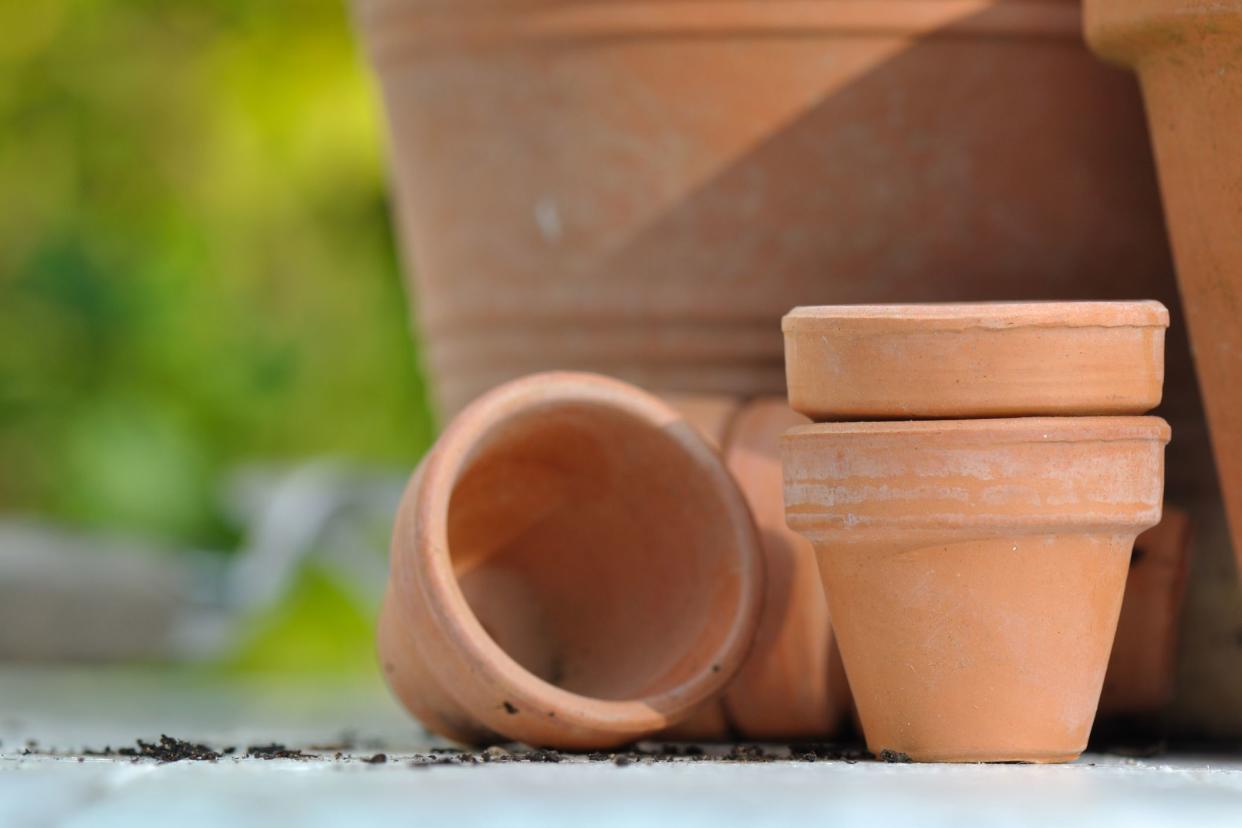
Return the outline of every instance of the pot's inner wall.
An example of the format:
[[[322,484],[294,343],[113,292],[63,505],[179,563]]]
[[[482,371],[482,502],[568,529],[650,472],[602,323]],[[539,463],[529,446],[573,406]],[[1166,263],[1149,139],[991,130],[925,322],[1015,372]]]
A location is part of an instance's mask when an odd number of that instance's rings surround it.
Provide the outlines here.
[[[733,532],[722,499],[703,470],[668,432],[604,406],[556,403],[528,413],[488,434],[462,473],[451,498],[448,526],[451,555],[465,597],[490,636],[521,665],[549,683],[585,696],[614,700],[639,698],[668,689],[704,668],[727,632],[739,594]],[[690,429],[680,421],[669,428]]]

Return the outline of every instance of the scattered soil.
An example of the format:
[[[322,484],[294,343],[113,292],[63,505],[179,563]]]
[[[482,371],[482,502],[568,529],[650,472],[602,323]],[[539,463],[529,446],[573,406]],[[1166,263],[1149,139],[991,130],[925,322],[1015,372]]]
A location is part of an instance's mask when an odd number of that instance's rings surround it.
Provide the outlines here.
[[[102,757],[112,756],[139,759],[151,759],[164,763],[182,761],[216,761],[228,753],[232,753],[236,748],[227,748],[223,751],[217,751],[203,744],[194,743],[165,735],[161,735],[157,743],[151,743],[140,739],[136,740],[137,747],[124,747],[114,750],[110,745],[101,750],[86,749],[81,752],[83,756]]]
[[[855,762],[876,759],[887,762],[910,762],[908,755],[885,750],[877,758],[858,745],[847,743],[793,743],[786,745],[735,744],[717,745],[639,743],[620,750],[579,753],[527,748],[513,744],[491,746],[473,751],[449,747],[435,747],[424,753],[392,755],[389,749],[367,755],[361,751],[382,746],[382,742],[360,740],[348,733],[338,741],[295,747],[277,742],[250,745],[242,750],[233,746],[218,747],[164,735],[152,743],[139,738],[132,747],[62,751],[40,748],[37,742],[29,741],[23,754],[57,756],[68,758],[105,757],[135,761],[149,760],[164,763],[186,761],[218,761],[229,756],[240,759],[354,762],[377,765],[398,761],[411,768],[505,764],[607,763],[620,767],[673,763],[721,762],[747,764],[786,762]]]
[[[266,745],[253,745],[247,748],[246,756],[250,758],[271,759],[297,759],[301,760],[314,758],[313,756],[297,749],[291,749],[282,744],[274,742]]]
[[[878,759],[883,762],[894,763],[910,763],[913,761],[907,753],[885,749],[879,753]]]

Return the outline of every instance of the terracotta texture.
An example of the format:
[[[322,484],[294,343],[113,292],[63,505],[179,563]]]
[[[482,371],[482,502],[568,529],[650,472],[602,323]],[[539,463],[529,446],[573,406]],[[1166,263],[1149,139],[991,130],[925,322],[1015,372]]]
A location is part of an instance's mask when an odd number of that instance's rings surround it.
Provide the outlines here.
[[[1093,721],[1113,639],[1135,536],[1160,520],[1167,423],[1151,417],[1086,417],[922,422],[821,424],[793,429],[783,440],[785,493],[788,524],[815,544],[838,643],[870,750],[895,752],[922,761],[1067,761],[1083,751]]]
[[[987,417],[1145,413],[1160,403],[1164,376],[1164,340],[1170,317],[1159,301],[1134,302],[1061,302],[830,306],[796,308],[783,318],[789,404],[796,410],[816,420],[847,419]]]
[[[763,610],[752,648],[738,673],[721,696],[660,736],[674,741],[720,741],[741,738],[765,741],[826,739],[836,735],[851,701],[811,545],[785,525],[778,440],[788,428],[810,422],[777,397],[744,403],[699,395],[664,395],[664,399],[673,404],[715,444],[723,446],[724,459],[744,495],[757,526],[764,555],[766,589]]]
[[[739,399],[722,395],[675,393],[661,395],[662,399],[680,412],[717,451],[721,451],[729,429],[743,403]],[[732,739],[734,735],[725,710],[722,691],[692,711],[684,720],[657,734],[657,738],[670,741],[701,742],[717,742]],[[765,585],[768,576],[765,561]],[[768,609],[765,602],[763,612]]]
[[[1237,0],[1089,0],[1084,6],[1086,35],[1092,47],[1102,56],[1136,69],[1144,95],[1180,284],[1208,416],[1215,455],[1233,535],[1235,554],[1242,556],[1242,324],[1238,324],[1242,298],[1242,112],[1242,3]]]
[[[780,440],[786,430],[809,423],[780,398],[750,402],[734,419],[725,450],[726,463],[746,498],[758,529],[765,559],[766,589],[764,609],[750,654],[724,692],[725,709],[735,732],[744,738],[765,741],[824,739],[835,736],[850,704],[849,689],[834,636],[813,549],[808,541],[787,527],[784,514]]]
[[[1132,78],[1093,59],[1081,42],[1079,6],[1063,0],[758,0],[639,3],[627,1],[355,0],[357,23],[377,70],[390,126],[397,217],[435,398],[446,415],[500,381],[549,367],[598,370],[653,388],[752,396],[783,393],[782,343],[774,322],[795,304],[1035,298],[1175,298],[1141,107]]]
[[[1161,523],[1138,536],[1131,561],[1120,618],[1100,701],[1100,716],[1153,714],[1163,711],[1174,698],[1179,629],[1187,577],[1191,529],[1188,514],[1166,506]]]
[[[668,727],[720,692],[746,656],[757,624],[763,591],[761,551],[745,502],[717,454],[679,413],[654,397],[613,379],[555,372],[508,383],[478,399],[449,425],[412,480],[399,509],[393,540],[391,578],[380,621],[378,647],[393,693],[431,730],[461,742],[512,740],[567,749],[597,749],[627,743]]]

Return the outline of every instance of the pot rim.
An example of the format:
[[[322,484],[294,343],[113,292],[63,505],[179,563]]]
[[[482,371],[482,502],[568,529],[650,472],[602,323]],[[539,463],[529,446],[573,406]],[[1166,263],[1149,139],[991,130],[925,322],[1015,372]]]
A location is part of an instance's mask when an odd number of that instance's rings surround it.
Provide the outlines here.
[[[1010,445],[1026,443],[1066,443],[1150,441],[1166,444],[1171,441],[1171,428],[1163,418],[1155,416],[1065,416],[968,419],[841,422],[816,423],[792,428],[783,435],[782,442],[788,445],[800,444],[820,438],[856,437],[871,438],[886,442],[913,439],[923,443],[970,445]]]
[[[1169,312],[1163,304],[1154,300],[1131,301],[1036,301],[798,306],[782,318],[782,329],[786,334],[837,332],[859,329],[917,333],[977,329],[1000,330],[1027,328],[1115,328],[1120,327],[1169,328]]]
[[[1081,39],[1081,17],[1077,0],[769,0],[760,4],[749,0],[607,0],[580,2],[475,0],[353,0],[353,17],[377,64],[404,61],[403,45],[416,45],[422,50],[471,47],[483,48],[524,43],[559,43],[629,39],[655,39],[767,37],[800,38],[811,36],[913,39],[922,37],[1019,38],[1056,42]]]
[[[614,734],[639,734],[660,729],[692,712],[696,705],[720,691],[740,666],[757,623],[764,579],[758,538],[745,500],[714,449],[672,407],[634,386],[600,375],[572,372],[544,372],[506,383],[476,399],[445,429],[425,463],[414,507],[413,537],[394,545],[394,581],[415,586],[431,620],[450,643],[449,651],[460,667],[484,685],[504,688],[505,696],[529,709],[555,711],[555,718],[544,717],[543,725],[575,730],[584,728]],[[733,528],[735,564],[740,576],[740,597],[728,627],[714,651],[700,656],[701,666],[684,682],[671,689],[639,699],[609,700],[586,696],[556,687],[520,665],[487,634],[464,596],[453,569],[447,534],[447,519],[454,486],[485,436],[514,416],[538,406],[558,403],[584,403],[607,406],[658,429],[681,422],[687,428],[665,431],[713,483]]]

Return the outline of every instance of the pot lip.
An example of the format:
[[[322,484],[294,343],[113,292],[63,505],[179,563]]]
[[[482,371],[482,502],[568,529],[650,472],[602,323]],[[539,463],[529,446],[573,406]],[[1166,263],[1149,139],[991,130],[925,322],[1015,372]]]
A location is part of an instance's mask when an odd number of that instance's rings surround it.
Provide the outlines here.
[[[438,625],[463,665],[480,684],[504,688],[511,699],[536,710],[555,711],[555,717],[541,716],[543,726],[575,731],[584,728],[615,734],[636,734],[658,730],[691,712],[696,705],[721,690],[742,662],[758,620],[762,588],[762,561],[758,538],[747,504],[715,449],[671,406],[635,386],[593,373],[547,372],[529,375],[494,388],[471,403],[445,429],[424,464],[414,508],[414,537],[394,559],[394,575],[404,568],[405,580],[418,586],[430,618]],[[619,411],[657,429],[680,423],[686,427],[665,431],[711,480],[720,495],[733,529],[735,562],[741,584],[740,598],[728,628],[715,652],[702,654],[702,667],[675,688],[646,697],[622,700],[601,699],[567,691],[541,679],[519,664],[488,635],[467,602],[454,573],[447,539],[447,516],[456,481],[484,436],[517,415],[547,405],[577,403],[600,405]]]
[[[995,445],[1145,441],[1167,444],[1171,438],[1171,428],[1165,420],[1156,416],[1064,416],[1060,417],[1025,417],[982,419],[879,421],[819,423],[791,428],[781,439],[784,444],[801,446],[808,442],[846,437],[900,440],[913,439],[922,444]]]
[[[574,3],[550,3],[540,0],[353,0],[353,18],[379,64],[402,59],[400,43],[414,43],[424,50],[451,43],[454,48],[533,42],[598,41],[619,38],[667,39],[690,36],[732,39],[739,37],[863,37],[904,39],[937,36],[985,38],[1018,37],[1054,42],[1081,38],[1081,15],[1074,0],[769,0],[760,4],[744,0],[597,0]]]
[[[1033,301],[802,306],[793,309],[782,318],[782,330],[787,334],[841,332],[847,333],[859,329],[914,333],[978,329],[999,330],[1026,328],[1072,329],[1077,328],[1168,328],[1169,312],[1163,304],[1154,300],[1132,301]]]

